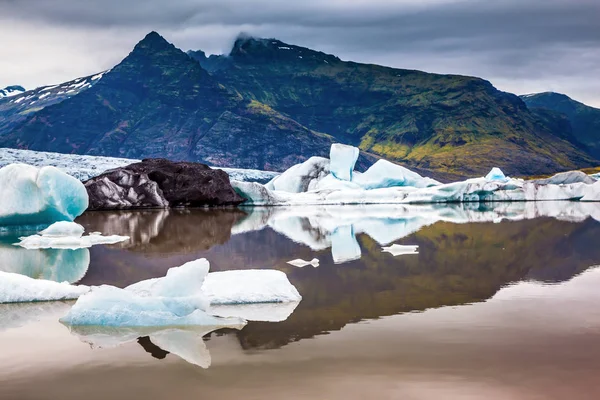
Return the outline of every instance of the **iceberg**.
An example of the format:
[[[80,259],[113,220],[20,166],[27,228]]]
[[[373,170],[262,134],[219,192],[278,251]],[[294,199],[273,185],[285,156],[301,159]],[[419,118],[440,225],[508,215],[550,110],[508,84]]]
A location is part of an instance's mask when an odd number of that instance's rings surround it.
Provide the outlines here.
[[[88,195],[83,183],[54,167],[46,167],[38,168],[23,164],[11,164],[0,169],[0,186],[3,190],[3,194],[0,200],[0,226],[31,226],[48,225],[58,221],[71,221],[84,212],[88,205]]]
[[[315,258],[314,258],[310,261],[306,261],[302,259],[296,259],[286,262],[289,264],[300,268],[311,265],[311,266],[315,267],[315,268],[319,266],[319,260]]]
[[[296,289],[289,281],[285,273],[275,270],[234,270],[230,271],[216,272],[208,274],[201,289],[210,301],[211,307],[215,305],[224,305],[258,303],[274,303],[299,302],[302,298]]]
[[[440,185],[441,183],[430,178],[425,178],[418,174],[404,167],[390,162],[386,160],[379,160],[368,169],[368,170],[354,178],[353,182],[357,183],[364,189],[372,189],[394,187],[402,186],[407,187],[423,188]]]
[[[394,244],[388,247],[382,247],[382,251],[387,252],[391,254],[395,257],[401,255],[414,254],[418,254],[418,247],[420,246],[414,245],[402,245]]]
[[[280,175],[274,178],[264,186],[271,191],[282,191],[292,193],[297,193],[309,191],[316,189],[318,182],[329,175],[329,169],[330,161],[322,157],[312,157],[300,164],[293,166]]]
[[[499,168],[495,167],[486,175],[485,179],[488,181],[504,181],[507,179],[503,172],[499,169]]]
[[[88,286],[74,286],[64,282],[60,283],[51,281],[34,279],[23,275],[6,272],[0,272],[0,303],[14,303],[76,299],[90,290]]]
[[[337,179],[345,181],[352,181],[354,167],[359,155],[359,149],[355,147],[336,143],[337,144],[332,144],[330,151],[330,172]]]
[[[15,245],[28,249],[76,249],[87,248],[101,244],[114,244],[129,240],[129,236],[122,236],[116,235],[104,236],[98,232],[94,232],[86,236],[82,236],[84,231],[84,227],[73,222],[60,221],[53,224],[49,227],[38,234],[20,238],[20,242]]]
[[[297,302],[302,299],[294,286],[290,284],[283,272],[272,270],[252,270],[217,272],[208,274],[209,264],[206,259],[199,259],[174,268],[169,269],[165,277],[145,280],[122,289],[106,285],[92,288],[90,292],[80,297],[67,315],[60,320],[67,325],[130,327],[205,326],[217,329],[221,327],[242,327],[246,322],[239,317],[218,317],[206,312],[214,306],[225,304],[239,304],[267,302]]]

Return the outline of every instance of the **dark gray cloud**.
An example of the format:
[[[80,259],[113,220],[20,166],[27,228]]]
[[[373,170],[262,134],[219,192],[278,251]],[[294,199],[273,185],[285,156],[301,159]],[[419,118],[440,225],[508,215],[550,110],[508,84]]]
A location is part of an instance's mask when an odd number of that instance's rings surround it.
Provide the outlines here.
[[[6,59],[0,58],[0,85],[18,83],[33,86],[70,78],[110,67],[120,60],[147,31],[156,30],[182,49],[203,49],[209,52],[226,52],[238,32],[243,31],[259,36],[270,37],[336,54],[342,58],[442,73],[454,73],[480,76],[490,80],[501,89],[519,93],[548,90],[561,91],[593,105],[600,106],[600,84],[597,80],[600,70],[600,0],[395,0],[332,0],[328,1],[306,0],[299,2],[263,0],[89,0],[0,0],[0,36],[9,40],[0,42],[0,54],[7,54]]]

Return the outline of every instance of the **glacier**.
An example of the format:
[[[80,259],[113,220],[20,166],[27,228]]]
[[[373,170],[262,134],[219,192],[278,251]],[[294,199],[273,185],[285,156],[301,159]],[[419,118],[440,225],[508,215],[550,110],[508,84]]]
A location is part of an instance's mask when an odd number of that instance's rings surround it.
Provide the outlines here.
[[[39,168],[23,164],[10,164],[0,169],[0,186],[4,192],[0,202],[0,227],[15,227],[48,225],[58,221],[71,221],[84,212],[88,205],[88,193],[81,182],[54,167],[43,167]]]
[[[75,286],[71,285],[66,282],[57,282],[35,279],[19,274],[7,272],[0,272],[0,303],[13,303],[26,302],[49,301],[75,299],[88,292],[90,288],[86,286]]]
[[[72,176],[81,181],[86,181],[103,173],[109,170],[139,162],[142,160],[112,157],[68,154],[4,148],[0,148],[0,167],[16,163],[26,164],[38,167],[53,166]],[[213,167],[224,170],[233,180],[265,183],[279,175],[277,172],[248,169],[227,168]]]
[[[60,221],[51,225],[46,229],[34,235],[19,238],[20,240],[16,245],[28,249],[70,249],[72,250],[86,248],[101,244],[115,244],[129,240],[130,236],[111,235],[105,236],[98,232],[93,232],[83,237],[84,227],[76,223],[72,222]]]

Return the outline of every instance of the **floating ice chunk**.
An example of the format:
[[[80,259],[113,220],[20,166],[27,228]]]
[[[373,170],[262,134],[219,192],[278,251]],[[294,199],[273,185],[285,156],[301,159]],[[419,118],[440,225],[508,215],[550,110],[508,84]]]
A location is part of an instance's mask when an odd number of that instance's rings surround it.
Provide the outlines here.
[[[202,290],[210,301],[211,305],[258,303],[270,303],[297,302],[301,300],[301,296],[296,289],[289,281],[285,273],[275,270],[236,270],[232,271],[215,272],[208,274],[202,287]]]
[[[317,183],[328,175],[330,170],[329,168],[330,162],[328,159],[321,157],[312,157],[304,162],[293,166],[280,175],[274,178],[265,185],[266,189],[294,193],[298,193],[313,190],[317,187]]]
[[[186,303],[190,304],[195,308],[206,310],[209,304],[207,297],[202,292],[202,286],[208,273],[210,265],[206,259],[199,259],[183,264],[182,266],[169,269],[165,277],[145,280],[129,286],[125,289],[143,297],[151,297],[180,298]],[[182,313],[178,310],[177,313]]]
[[[387,252],[391,254],[395,257],[395,256],[411,254],[418,254],[418,245],[402,245],[394,244],[388,247],[382,247],[382,251]]]
[[[64,221],[60,221],[50,225],[48,228],[38,233],[43,236],[52,238],[55,237],[68,237],[68,236],[77,238],[82,236],[84,232],[84,227],[78,224],[73,222]]]
[[[330,153],[330,169],[331,173],[335,178],[346,181],[351,181],[353,176],[353,170],[359,155],[359,149],[355,147],[336,143],[331,146]]]
[[[92,291],[80,297],[66,316],[60,321],[69,325],[88,325],[126,327],[145,326],[149,327],[162,326],[185,326],[192,325],[216,327],[236,325],[243,325],[244,321],[233,318],[222,319],[209,315],[197,307],[200,294],[197,298],[185,297],[165,297],[143,296],[132,291],[109,286],[92,287]]]
[[[551,184],[558,185],[571,184],[578,183],[593,184],[597,181],[592,177],[594,176],[589,176],[583,172],[579,171],[569,171],[556,174],[549,178],[536,180],[528,181],[528,183],[536,183],[542,185],[547,185]]]
[[[361,174],[356,176],[352,181],[359,184],[364,189],[368,189],[385,188],[397,186],[422,188],[439,185],[440,183],[430,178],[425,178],[418,174],[402,166],[390,162],[386,160],[379,160],[368,169],[368,170]]]
[[[361,258],[361,249],[356,239],[352,225],[347,225],[345,226],[341,226],[336,229],[331,236],[332,252],[333,261],[337,264],[343,263],[359,259]]]
[[[46,167],[38,168],[23,164],[12,164],[0,169],[0,186],[2,190],[2,196],[0,200],[0,226],[38,225],[49,224],[58,221],[71,221],[84,212],[88,205],[88,195],[83,184],[76,179],[53,167]]]
[[[204,311],[208,306],[208,301],[202,290],[203,282],[209,267],[208,261],[200,259],[169,270],[165,277],[142,281],[123,289],[107,286],[94,287],[90,293],[81,297],[62,321],[70,325],[129,326],[176,326],[197,325],[217,327],[225,325],[243,325],[244,321],[235,318],[223,319],[208,315]]]
[[[80,181],[53,167],[46,167],[38,168],[23,164],[12,164],[0,169],[0,186],[2,190],[2,196],[0,200],[0,226],[47,225],[57,221],[71,221],[84,212],[88,205],[88,197],[86,189]]]
[[[358,183],[344,180],[340,180],[329,174],[324,178],[317,182],[315,190],[358,190],[362,189]],[[355,180],[358,173],[354,173]]]
[[[74,286],[65,282],[61,283],[50,281],[34,279],[29,277],[13,273],[4,272],[0,272],[0,303],[8,303],[29,302],[58,300],[75,299],[91,290],[86,286]]]
[[[90,254],[88,249],[67,250],[57,249],[47,249],[29,250],[9,244],[0,244],[0,271],[15,273],[33,278],[59,282],[63,282],[74,283],[80,281],[85,275],[88,269],[90,262]]]
[[[264,303],[246,304],[224,305],[211,305],[207,312],[213,315],[224,317],[234,317],[241,318],[248,321],[275,322],[281,322],[286,320],[294,311],[299,304],[299,302],[285,302],[283,303]]]
[[[499,168],[495,167],[486,175],[485,179],[488,181],[504,181],[507,179],[503,172],[499,169]]]
[[[74,236],[54,237],[35,235],[20,238],[20,242],[15,244],[21,247],[28,249],[71,249],[71,250],[91,247],[95,245],[105,244],[116,244],[130,239],[131,237],[115,235],[105,236],[97,233],[79,237]]]
[[[315,268],[319,266],[319,260],[315,258],[314,258],[310,261],[306,261],[302,259],[295,259],[287,262],[288,264],[301,268],[306,266],[311,265]]]

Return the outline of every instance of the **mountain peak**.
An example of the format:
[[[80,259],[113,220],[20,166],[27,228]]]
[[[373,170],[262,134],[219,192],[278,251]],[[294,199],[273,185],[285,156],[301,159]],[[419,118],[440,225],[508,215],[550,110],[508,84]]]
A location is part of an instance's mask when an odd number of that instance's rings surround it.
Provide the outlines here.
[[[166,50],[170,49],[174,49],[175,47],[159,34],[153,30],[145,36],[134,48],[133,52],[140,51],[146,52],[150,51],[154,52]]]
[[[5,89],[0,89],[0,98],[9,97],[17,95],[22,93],[25,92],[25,88],[19,85],[13,85],[3,88]]]
[[[257,38],[241,32],[238,36],[230,53],[231,57],[243,58],[262,59],[270,61],[309,61],[321,63],[325,62],[330,63],[340,62],[338,57],[304,47],[288,44],[273,38]]]

